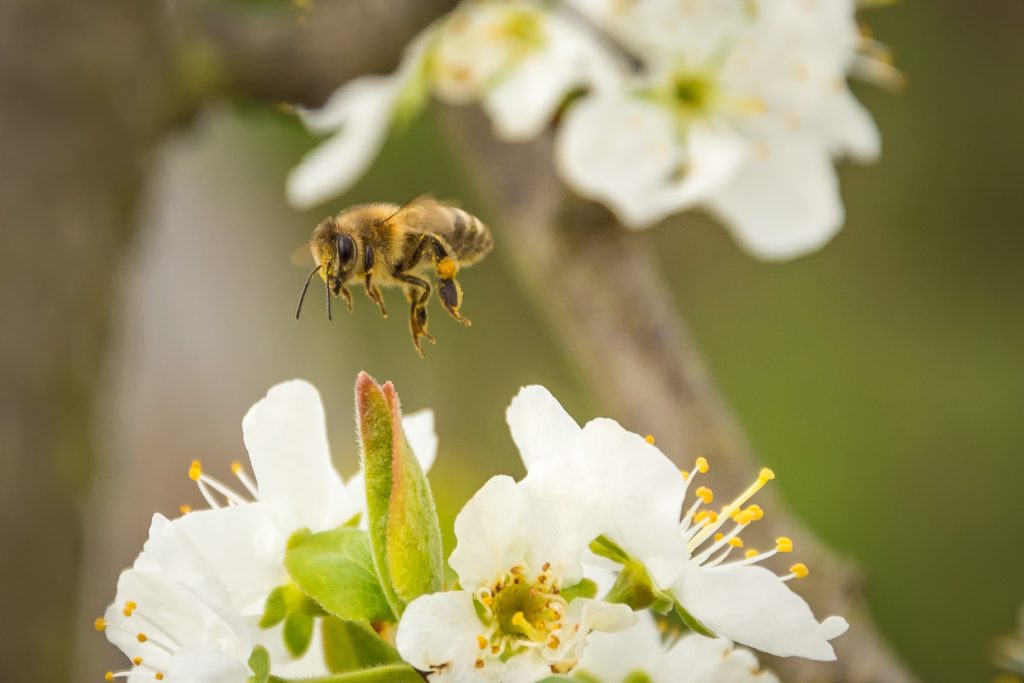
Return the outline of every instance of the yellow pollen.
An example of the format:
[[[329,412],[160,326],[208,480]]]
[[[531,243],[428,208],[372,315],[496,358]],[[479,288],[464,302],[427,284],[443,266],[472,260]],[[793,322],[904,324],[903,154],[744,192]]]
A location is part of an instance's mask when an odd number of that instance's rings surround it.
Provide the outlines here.
[[[105,619],[101,617],[95,619],[94,623],[94,627],[96,631],[102,632],[106,630],[107,626]]]
[[[785,553],[792,552],[793,548],[793,542],[790,538],[786,537],[778,537],[776,540],[776,550],[781,553]]]
[[[552,635],[548,642],[548,647],[552,649],[557,649],[560,643],[559,639],[556,635]]]
[[[241,462],[237,461],[230,462],[230,470],[233,474],[237,475],[243,471],[243,466]]]
[[[695,495],[701,499],[705,505],[712,503],[714,497],[713,492],[709,487],[701,486],[696,490]]]
[[[475,660],[474,665],[475,668],[480,669],[484,667],[484,662],[483,660],[479,658]]]
[[[154,675],[155,679],[159,681],[164,679],[164,674],[158,672]]]
[[[653,435],[649,434],[644,437],[644,439],[648,444],[653,445],[655,444],[655,439]]]
[[[754,521],[753,518],[753,514],[749,510],[745,510],[737,514],[734,518],[737,525],[743,526],[747,525]]]
[[[449,280],[453,278],[458,271],[458,265],[456,261],[450,257],[446,257],[439,262],[437,266],[437,272],[441,279]]]
[[[695,463],[695,469],[702,474],[706,474],[709,470],[709,463],[705,457],[698,457]]]
[[[136,657],[132,659],[133,664],[136,666],[140,666],[143,662],[144,661],[142,657]]]
[[[104,680],[109,681],[113,681],[114,679],[114,673],[111,671],[107,671],[104,676]]]
[[[482,635],[477,635],[477,641],[479,649],[485,649],[488,644],[488,640]]]
[[[758,479],[763,483],[766,483],[776,477],[774,471],[768,468],[763,468],[759,473]]]
[[[753,521],[758,521],[764,517],[764,511],[760,506],[756,504],[749,505],[747,509],[753,514]]]
[[[749,559],[754,557],[760,554],[758,550],[754,548],[749,548],[745,553],[745,557]]]
[[[690,476],[689,472],[685,470],[680,470],[680,472],[684,481],[688,480]]]
[[[728,544],[732,547],[737,548],[744,548],[744,543],[740,537],[734,537],[729,540]]]
[[[194,481],[199,481],[202,476],[202,468],[201,461],[197,460],[193,460],[189,468],[188,473],[189,478]]]
[[[809,569],[805,564],[801,563],[797,563],[790,567],[790,572],[798,579],[804,578],[809,575]]]
[[[137,608],[137,603],[133,601],[127,601],[124,605],[123,611],[122,612],[125,617],[130,617],[134,612]]]
[[[714,535],[713,539],[716,543],[722,541],[724,537],[724,533],[719,532]]]
[[[141,632],[137,634],[137,638],[138,642],[143,643],[144,643],[148,641],[148,636],[144,633]]]
[[[182,516],[186,515],[192,511],[191,505],[183,504],[179,506],[179,511]]]

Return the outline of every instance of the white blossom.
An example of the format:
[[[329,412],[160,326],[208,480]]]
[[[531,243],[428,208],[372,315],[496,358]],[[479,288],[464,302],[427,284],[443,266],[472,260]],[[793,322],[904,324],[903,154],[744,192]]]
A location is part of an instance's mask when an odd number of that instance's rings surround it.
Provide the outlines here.
[[[844,154],[866,162],[879,154],[879,134],[870,116],[849,92],[845,78],[855,65],[865,63],[852,0],[810,3],[799,0],[630,0],[572,0],[573,5],[604,28],[643,60],[643,71],[616,91],[607,88],[579,102],[568,111],[558,136],[557,161],[562,175],[578,192],[606,203],[628,227],[643,228],[684,209],[703,207],[719,217],[744,247],[761,258],[790,258],[821,247],[841,226],[844,216],[833,159]]]
[[[772,654],[823,660],[836,659],[830,641],[847,630],[849,624],[839,616],[831,616],[819,623],[804,600],[788,588],[787,581],[807,575],[808,569],[802,564],[794,564],[787,575],[781,577],[758,564],[778,554],[792,552],[793,542],[781,536],[774,547],[764,552],[748,549],[740,560],[726,561],[734,551],[743,548],[742,531],[765,514],[757,504],[745,505],[775,474],[765,468],[754,483],[720,510],[710,508],[715,494],[705,486],[696,487],[689,502],[685,499],[693,482],[710,467],[705,458],[698,459],[694,471],[681,473],[653,444],[607,419],[594,420],[581,428],[545,388],[532,385],[521,390],[508,409],[507,416],[511,432],[529,473],[567,466],[581,490],[597,493],[590,506],[598,531],[644,565],[658,588],[670,592],[689,613],[716,634]]]
[[[395,644],[404,659],[437,681],[529,683],[555,673],[569,673],[577,663],[591,631],[615,631],[632,625],[634,618],[631,608],[564,593],[582,579],[581,556],[594,535],[594,524],[573,494],[557,491],[571,486],[568,470],[545,468],[518,482],[506,476],[494,476],[470,500],[456,518],[455,529],[458,542],[449,562],[458,575],[459,590],[420,596],[408,606],[400,622]]]
[[[633,627],[614,634],[596,633],[591,636],[585,653],[577,670],[589,680],[601,683],[624,683],[641,680],[650,683],[778,683],[777,676],[760,668],[756,656],[748,650],[734,647],[732,643],[722,638],[708,638],[693,633],[666,641],[650,614],[643,614]]]

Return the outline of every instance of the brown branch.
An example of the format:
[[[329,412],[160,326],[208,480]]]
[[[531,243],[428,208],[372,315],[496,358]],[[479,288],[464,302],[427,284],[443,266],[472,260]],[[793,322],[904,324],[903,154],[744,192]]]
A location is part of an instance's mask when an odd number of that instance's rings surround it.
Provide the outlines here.
[[[605,208],[578,198],[566,190],[554,172],[551,136],[517,146],[496,141],[484,116],[477,109],[443,109],[441,123],[496,217],[499,242],[497,250],[510,260],[520,280],[557,331],[567,356],[578,365],[586,383],[623,423],[636,432],[656,434],[659,447],[683,464],[702,454],[710,458],[716,491],[740,491],[757,475],[756,458],[713,381],[695,342],[679,314],[646,236],[624,230]],[[852,623],[851,630],[836,642],[840,662],[824,664],[794,659],[769,661],[787,682],[842,681],[861,683],[906,683],[913,678],[886,645],[872,623],[865,606],[862,582],[854,568],[831,552],[786,511],[769,489],[758,495],[763,506],[771,511],[757,526],[768,546],[777,535],[793,536],[801,557],[814,571],[798,588],[819,615],[842,614]]]

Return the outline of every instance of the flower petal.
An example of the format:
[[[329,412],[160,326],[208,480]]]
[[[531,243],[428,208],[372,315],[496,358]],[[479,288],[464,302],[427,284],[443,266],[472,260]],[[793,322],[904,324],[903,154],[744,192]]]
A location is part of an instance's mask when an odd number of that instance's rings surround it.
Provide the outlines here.
[[[351,495],[333,468],[327,438],[324,411],[318,391],[310,384],[299,379],[276,385],[269,390],[266,397],[253,406],[243,420],[243,436],[258,484],[260,502],[284,538],[300,528],[306,527],[316,532],[334,528],[347,520],[332,518],[332,510],[336,508],[339,500]]]
[[[707,206],[721,218],[739,242],[755,256],[768,260],[782,260],[792,258],[820,248],[831,239],[842,226],[844,211],[839,192],[838,181],[828,149],[814,140],[792,137],[764,149],[763,155],[754,155],[727,185],[714,192]]]
[[[601,531],[632,555],[642,561],[657,585],[667,587],[682,569],[687,557],[685,546],[678,532],[678,520],[685,493],[685,484],[677,467],[657,448],[638,435],[628,431],[612,419],[594,419],[584,427],[577,445],[578,481],[585,482],[593,501],[593,508],[601,517]]]
[[[546,388],[536,385],[521,388],[506,411],[506,417],[512,436],[525,466],[529,470],[535,463],[550,459],[569,456],[580,433],[580,427]]]
[[[528,517],[526,494],[510,476],[494,476],[480,488],[457,515],[455,522],[456,547],[449,558],[449,565],[457,572],[462,586],[469,589],[488,583],[524,560],[529,534],[526,524]]]
[[[401,619],[396,636],[396,646],[403,659],[422,671],[438,671],[430,677],[432,681],[501,681],[505,666],[499,660],[487,658],[483,667],[478,669],[474,667],[479,651],[477,636],[482,634],[484,629],[475,612],[471,593],[467,591],[451,591],[421,596],[408,605]]]
[[[290,173],[287,180],[286,192],[289,203],[298,208],[308,208],[345,191],[364,174],[378,153],[390,130],[393,109],[404,81],[398,73],[387,76],[364,76],[349,82],[333,95],[324,109],[303,115],[304,121],[313,130],[341,127],[340,131],[306,155]]]
[[[718,683],[778,683],[778,679],[769,672],[759,670],[759,664],[755,655],[748,650],[735,648],[731,642],[722,638],[709,638],[695,634],[691,634],[682,637],[650,670],[654,681],[680,683],[705,683],[711,681]]]
[[[859,163],[870,163],[879,157],[881,149],[881,138],[879,130],[870,113],[853,95],[848,89],[844,89],[838,96],[832,98],[832,102],[822,118],[827,124],[826,134],[833,148],[833,154],[838,155],[847,154]]]
[[[167,679],[179,683],[246,683],[251,672],[241,661],[220,651],[206,648],[188,648],[176,653],[170,663],[167,673]]]
[[[429,472],[436,457],[438,443],[438,439],[435,429],[435,422],[433,410],[426,409],[402,417],[402,425],[408,442],[424,473]]]
[[[636,625],[614,633],[595,632],[588,637],[587,646],[578,667],[579,671],[588,673],[602,681],[625,681],[629,674],[639,671],[651,671],[665,653],[665,648],[661,643],[661,635],[653,619],[648,613],[639,615]],[[685,670],[680,667],[679,674]]]
[[[675,595],[686,609],[714,632],[737,642],[777,656],[798,656],[815,660],[830,661],[835,659],[835,653],[829,641],[846,631],[848,624],[840,617],[830,617],[821,623],[816,620],[807,603],[771,571],[757,566],[705,569],[690,563],[675,585]]]

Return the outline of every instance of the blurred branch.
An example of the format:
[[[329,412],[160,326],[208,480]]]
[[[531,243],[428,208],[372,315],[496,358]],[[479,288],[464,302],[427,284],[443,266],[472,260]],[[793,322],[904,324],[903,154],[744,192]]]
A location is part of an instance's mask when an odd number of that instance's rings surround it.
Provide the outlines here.
[[[630,430],[656,435],[659,447],[687,466],[700,454],[709,457],[715,490],[740,491],[757,476],[757,459],[713,381],[695,341],[679,313],[646,236],[625,230],[604,207],[582,200],[566,190],[554,171],[551,136],[519,146],[496,141],[486,118],[474,108],[448,109],[442,111],[442,122],[459,158],[466,164],[482,196],[493,207],[500,251],[513,263],[515,272],[562,339],[567,356],[577,363],[587,384]],[[840,661],[826,664],[794,659],[769,661],[783,679],[792,683],[829,680],[862,683],[905,683],[913,679],[878,634],[865,607],[863,584],[854,568],[828,551],[768,490],[759,494],[759,501],[770,513],[754,527],[771,546],[776,536],[793,536],[800,556],[813,570],[798,588],[819,615],[842,614],[852,623],[851,630],[835,642]]]

